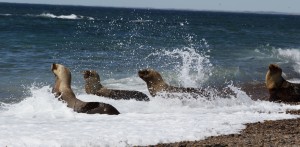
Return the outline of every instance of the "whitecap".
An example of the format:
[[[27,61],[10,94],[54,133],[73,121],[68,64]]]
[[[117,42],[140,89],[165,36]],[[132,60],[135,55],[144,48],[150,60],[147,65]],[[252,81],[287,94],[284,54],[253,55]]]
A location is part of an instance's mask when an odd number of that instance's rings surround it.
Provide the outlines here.
[[[57,16],[57,18],[66,19],[82,19],[83,17],[82,16],[78,16],[74,14],[70,14],[72,15],[63,15]]]
[[[143,23],[148,22],[152,22],[154,20],[146,20],[142,19],[139,19],[135,20],[130,20],[130,22],[137,23]]]
[[[57,18],[57,16],[53,14],[49,13],[43,13],[39,15],[38,16],[50,18]]]
[[[0,14],[0,16],[12,16],[12,14]]]
[[[37,16],[43,17],[52,18],[69,19],[82,19],[83,17],[82,16],[78,16],[74,14],[66,15],[59,15],[59,16],[49,13],[43,13]]]
[[[27,16],[35,16],[40,17],[51,18],[66,19],[74,20],[78,19],[82,19],[95,20],[93,17],[87,17],[79,15],[72,14],[68,15],[55,15],[51,13],[44,13],[37,15],[33,15],[27,14]]]

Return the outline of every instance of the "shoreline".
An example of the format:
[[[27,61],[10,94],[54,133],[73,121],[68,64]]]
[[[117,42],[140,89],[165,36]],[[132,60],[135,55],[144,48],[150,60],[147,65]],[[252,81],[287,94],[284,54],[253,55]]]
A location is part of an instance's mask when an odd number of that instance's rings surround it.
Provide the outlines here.
[[[161,143],[154,145],[150,145],[147,147],[174,147],[197,146],[219,147],[232,146],[296,146],[300,145],[300,140],[299,136],[300,132],[300,117],[294,119],[272,120],[266,120],[262,122],[251,123],[245,124],[246,128],[240,131],[240,133],[234,134],[215,136],[207,137],[206,139],[193,141],[184,141],[172,143]],[[286,112],[295,115],[300,115],[300,110],[295,110]]]
[[[293,115],[299,115],[298,118],[291,119],[273,120],[266,120],[262,122],[250,123],[245,124],[246,128],[240,131],[240,133],[225,135],[215,136],[211,136],[204,139],[192,141],[183,141],[171,143],[161,143],[154,145],[150,145],[147,147],[184,147],[197,146],[216,147],[239,146],[296,146],[300,145],[300,138],[298,137],[300,133],[300,110],[289,110],[285,112]],[[243,85],[241,89],[251,96],[251,99],[256,100],[268,100],[268,93],[265,87],[264,83],[254,83],[256,84]],[[291,102],[285,104],[296,105],[300,105],[300,102]],[[258,96],[261,98],[256,99]]]

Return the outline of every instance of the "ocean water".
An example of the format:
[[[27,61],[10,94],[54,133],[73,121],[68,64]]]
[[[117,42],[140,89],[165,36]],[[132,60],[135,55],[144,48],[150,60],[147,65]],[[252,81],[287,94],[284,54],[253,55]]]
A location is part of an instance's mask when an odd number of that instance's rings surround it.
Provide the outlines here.
[[[244,85],[254,83],[263,84],[268,65],[272,63],[279,64],[283,69],[285,78],[292,81],[299,81],[300,67],[300,15],[208,12],[161,10],[152,10],[67,6],[33,5],[0,3],[0,130],[0,146],[123,146],[146,145],[187,140],[197,140],[212,136],[233,133],[237,133],[244,128],[246,123],[300,117],[284,113],[290,109],[300,109],[300,106],[294,106],[263,101],[258,94],[254,99],[240,88]],[[72,88],[78,98],[87,101],[97,101],[111,104],[122,113],[117,116],[78,114],[67,108],[65,104],[55,99],[51,91],[55,79],[50,69],[51,63],[61,63],[70,69],[72,73]],[[172,85],[187,87],[210,87],[206,89],[213,93],[223,88],[230,88],[235,93],[225,98],[221,94],[210,98],[201,97],[194,99],[187,95],[179,94],[173,97],[168,97],[163,94],[155,97],[151,97],[145,83],[137,75],[138,69],[152,68],[160,72],[166,82]],[[150,96],[149,102],[114,100],[86,94],[84,90],[84,81],[80,71],[88,69],[96,70],[100,75],[102,84],[113,89],[135,90],[143,92]]]

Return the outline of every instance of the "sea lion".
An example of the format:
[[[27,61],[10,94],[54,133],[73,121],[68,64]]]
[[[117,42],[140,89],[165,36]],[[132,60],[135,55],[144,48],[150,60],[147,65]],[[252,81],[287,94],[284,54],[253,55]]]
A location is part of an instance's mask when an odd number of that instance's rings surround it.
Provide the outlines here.
[[[156,96],[159,92],[178,93],[189,93],[207,97],[209,96],[209,93],[202,89],[192,88],[188,88],[171,86],[164,82],[164,81],[161,75],[156,71],[152,69],[145,69],[138,71],[138,73],[139,77],[145,81],[147,85],[149,93],[153,96]]]
[[[83,73],[85,81],[85,90],[87,94],[93,94],[99,96],[101,96],[114,99],[116,100],[125,99],[125,100],[134,99],[138,101],[149,101],[149,97],[145,94],[141,92],[137,91],[123,90],[117,90],[105,88],[100,82],[100,78],[99,74],[95,71],[91,70],[84,70]]]
[[[52,91],[60,100],[62,100],[67,103],[67,107],[71,108],[76,112],[81,113],[94,114],[96,113],[101,114],[116,115],[120,114],[118,110],[111,105],[109,104],[98,102],[84,102],[76,98],[75,94],[71,88],[71,73],[68,68],[67,68],[60,64],[52,64],[51,69],[55,76],[56,80],[55,79],[55,84]]]
[[[300,102],[300,84],[292,83],[289,82],[285,80],[282,76],[282,70],[279,66],[274,64],[270,64],[269,67],[265,80],[267,89],[269,90],[269,96],[270,94],[269,100],[272,101],[292,102]]]

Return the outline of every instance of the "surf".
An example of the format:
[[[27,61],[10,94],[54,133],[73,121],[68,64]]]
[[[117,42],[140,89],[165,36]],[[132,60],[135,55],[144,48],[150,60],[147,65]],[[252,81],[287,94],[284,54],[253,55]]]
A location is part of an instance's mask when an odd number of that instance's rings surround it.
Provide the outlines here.
[[[51,92],[51,85],[32,85],[28,88],[30,95],[20,102],[15,104],[2,104],[2,108],[0,111],[0,122],[2,130],[0,133],[0,145],[3,146],[123,146],[146,145],[171,142],[203,139],[207,137],[212,136],[236,133],[245,128],[244,124],[257,122],[267,120],[271,120],[297,118],[299,116],[287,114],[287,110],[300,109],[300,106],[295,106],[251,99],[244,91],[232,84],[227,85],[235,94],[225,98],[219,95],[209,99],[205,97],[192,98],[187,94],[177,94],[171,97],[167,94],[163,93],[155,97],[151,97],[147,91],[145,85],[137,76],[118,79],[107,79],[102,82],[106,87],[125,89],[133,89],[145,92],[150,98],[149,102],[130,100],[115,100],[87,94],[79,87],[73,86],[77,97],[82,100],[108,103],[117,108],[121,114],[117,116],[101,115],[96,114],[92,115],[76,113],[65,104],[57,100]],[[193,71],[195,69],[199,69],[203,70],[214,67],[209,62],[209,57],[190,49],[176,50],[173,51],[162,51],[158,56],[168,56],[172,58],[181,59],[183,64],[178,64],[176,69]],[[197,72],[185,72],[178,71],[176,77],[181,77],[183,81],[185,76],[179,76],[183,73],[188,76],[199,73]],[[199,59],[198,66],[189,66],[198,62],[188,62],[192,59]],[[204,68],[199,68],[200,64]],[[206,76],[210,76],[209,71]]]

